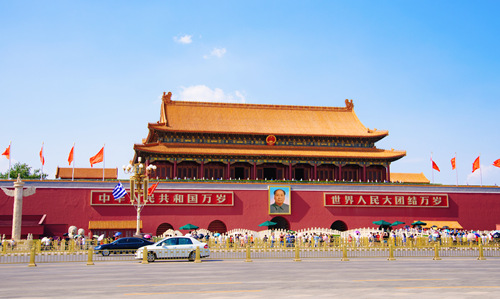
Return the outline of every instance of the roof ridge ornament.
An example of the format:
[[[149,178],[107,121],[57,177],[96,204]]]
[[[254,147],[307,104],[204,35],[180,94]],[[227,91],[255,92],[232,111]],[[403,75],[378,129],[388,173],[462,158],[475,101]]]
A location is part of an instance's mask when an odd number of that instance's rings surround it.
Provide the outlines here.
[[[352,111],[354,106],[352,98],[350,101],[347,99],[345,100],[346,108],[348,111]]]
[[[173,101],[171,100],[172,94],[171,92],[165,93],[167,92],[163,92],[162,99],[162,104],[160,116],[160,123],[164,123],[166,125],[165,126],[169,127],[168,117],[167,112],[167,105],[172,103]]]
[[[171,92],[165,93],[167,92],[163,92],[162,101],[166,103],[170,103],[172,102],[171,98],[172,94]]]

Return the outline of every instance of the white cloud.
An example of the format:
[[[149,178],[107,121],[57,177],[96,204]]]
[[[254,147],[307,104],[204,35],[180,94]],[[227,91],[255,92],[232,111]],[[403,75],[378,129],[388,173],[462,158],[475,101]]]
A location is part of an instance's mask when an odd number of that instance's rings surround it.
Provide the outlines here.
[[[486,165],[481,164],[479,169],[474,172],[467,175],[467,183],[471,185],[480,185],[482,180],[483,185],[497,185],[500,180],[500,169],[492,165]]]
[[[181,87],[182,90],[178,96],[173,96],[177,99],[183,101],[190,101],[213,102],[240,103],[245,103],[246,99],[242,92],[236,91],[233,93],[225,93],[222,89],[218,88],[212,89],[204,85],[195,85],[197,86]]]
[[[206,60],[207,59],[211,57],[214,57],[221,58],[226,54],[227,50],[224,48],[214,48],[210,53],[209,55],[205,55],[203,56]]]
[[[174,37],[174,41],[178,43],[184,44],[188,44],[192,43],[192,36],[190,35],[186,35],[182,36],[178,36]]]

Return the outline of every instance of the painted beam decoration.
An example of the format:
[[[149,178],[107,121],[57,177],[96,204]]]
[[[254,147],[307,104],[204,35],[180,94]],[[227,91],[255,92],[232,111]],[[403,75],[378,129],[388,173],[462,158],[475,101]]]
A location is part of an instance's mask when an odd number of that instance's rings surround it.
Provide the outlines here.
[[[231,191],[197,191],[181,190],[183,191],[156,190],[153,195],[148,196],[147,206],[218,206],[234,206],[234,193]],[[126,196],[118,199],[113,199],[112,191],[108,190],[92,190],[91,195],[90,202],[92,206],[131,206],[129,191]]]
[[[325,207],[391,207],[438,208],[449,208],[449,199],[447,194],[421,193],[409,193],[405,194],[383,193],[371,192],[373,193],[336,192],[324,193],[324,203]]]

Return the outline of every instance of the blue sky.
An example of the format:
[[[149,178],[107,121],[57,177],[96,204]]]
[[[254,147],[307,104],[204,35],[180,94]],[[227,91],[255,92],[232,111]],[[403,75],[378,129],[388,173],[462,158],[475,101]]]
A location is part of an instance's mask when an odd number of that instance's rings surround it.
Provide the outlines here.
[[[500,169],[492,166],[493,161],[500,158],[500,144],[497,130],[500,93],[499,1],[144,1],[19,1],[0,1],[0,98],[2,107],[0,149],[2,153],[12,140],[12,159],[40,168],[38,153],[43,141],[46,163],[43,170],[53,179],[57,166],[68,167],[67,155],[75,142],[75,167],[89,167],[89,159],[105,144],[105,167],[119,167],[119,178],[127,177],[120,168],[133,157],[133,145],[147,136],[147,123],[159,121],[161,93],[171,91],[175,100],[221,101],[286,105],[344,106],[344,99],[353,99],[355,112],[366,127],[388,130],[390,135],[376,144],[378,148],[407,150],[407,156],[391,165],[391,172],[423,172],[430,180],[440,184],[456,184],[456,172],[451,170],[450,159],[457,153],[458,184],[480,185],[494,185],[500,183]],[[481,154],[481,170],[471,174],[473,160]],[[431,152],[441,171],[432,173],[430,160]],[[9,161],[1,156],[0,171],[6,172]]]

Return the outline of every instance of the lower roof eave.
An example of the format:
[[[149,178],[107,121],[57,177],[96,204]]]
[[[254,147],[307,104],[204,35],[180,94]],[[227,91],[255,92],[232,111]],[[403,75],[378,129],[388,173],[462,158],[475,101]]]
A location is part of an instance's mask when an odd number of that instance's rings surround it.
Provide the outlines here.
[[[278,155],[268,154],[264,153],[259,155],[249,154],[209,154],[201,155],[203,154],[181,153],[172,153],[167,155],[165,153],[164,156],[168,157],[175,157],[177,158],[185,156],[186,157],[195,157],[202,159],[217,157],[230,157],[230,159],[240,158],[251,160],[261,160],[264,158],[280,160],[309,160],[318,161],[335,160],[340,161],[344,160],[353,161],[353,160],[360,161],[377,161],[387,163],[391,163],[398,160],[402,158],[407,155],[405,153],[400,155],[388,157],[368,157],[346,156],[336,156],[314,155],[304,155],[300,156],[294,155]],[[162,153],[157,153],[137,150],[135,155],[144,156],[149,156],[162,155]]]

